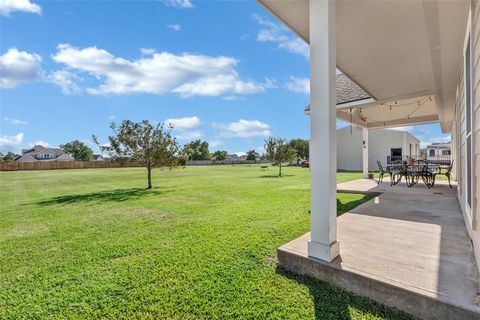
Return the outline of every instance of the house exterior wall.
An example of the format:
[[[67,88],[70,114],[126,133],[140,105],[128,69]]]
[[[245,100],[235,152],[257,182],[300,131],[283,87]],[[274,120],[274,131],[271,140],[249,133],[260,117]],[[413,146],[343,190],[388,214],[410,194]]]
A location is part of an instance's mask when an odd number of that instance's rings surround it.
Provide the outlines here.
[[[53,159],[57,158],[56,154],[47,150],[45,150],[38,153],[37,152],[36,158],[39,160],[44,160]]]
[[[419,154],[419,140],[409,133],[407,132],[402,132],[404,136],[404,142],[405,140],[403,155],[404,157],[408,156],[417,157]]]
[[[380,160],[384,166],[387,161],[387,156],[389,156],[391,148],[402,148],[402,157],[408,156],[410,142],[412,145],[412,150],[419,150],[419,141],[413,136],[405,132],[392,130],[369,130],[369,169],[378,169],[377,160]],[[346,127],[337,131],[337,168],[340,170],[362,170],[362,130],[355,127],[353,127],[350,135],[350,127]]]
[[[427,146],[426,155],[427,160],[436,161],[451,161],[452,157],[452,145],[454,145],[453,141],[452,143],[433,144]],[[453,132],[452,135],[453,137]]]
[[[465,64],[463,64],[462,73],[458,81],[455,105],[455,119],[452,130],[452,152],[455,163],[454,173],[457,180],[457,195],[461,206],[468,232],[472,240],[474,247],[475,257],[477,261],[477,265],[480,266],[480,232],[478,224],[479,210],[478,202],[480,195],[479,175],[480,157],[480,54],[480,21],[479,17],[480,9],[480,3],[472,0],[471,5],[471,14],[469,24],[467,25],[466,34],[470,31],[471,47],[471,84],[472,92],[471,97],[472,115],[471,119],[472,123],[471,135],[472,139],[472,204],[470,209],[467,200],[467,135],[467,114],[465,91]]]

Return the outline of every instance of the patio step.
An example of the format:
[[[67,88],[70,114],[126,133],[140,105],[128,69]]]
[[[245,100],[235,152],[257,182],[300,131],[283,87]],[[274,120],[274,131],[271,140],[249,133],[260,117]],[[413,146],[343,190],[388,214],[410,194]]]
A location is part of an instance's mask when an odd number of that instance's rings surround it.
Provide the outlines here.
[[[307,256],[305,252],[296,250],[295,247],[306,245],[307,238],[304,236],[277,249],[277,254],[279,266],[287,270],[296,274],[309,276],[338,286],[361,296],[370,298],[391,307],[399,309],[422,319],[441,320],[480,320],[480,309],[473,305],[469,306],[457,304],[451,301],[450,302],[430,296],[422,295],[419,290],[413,291],[408,289],[408,287],[401,283],[396,283],[390,279],[386,279],[351,268],[342,265],[340,257],[329,263]]]

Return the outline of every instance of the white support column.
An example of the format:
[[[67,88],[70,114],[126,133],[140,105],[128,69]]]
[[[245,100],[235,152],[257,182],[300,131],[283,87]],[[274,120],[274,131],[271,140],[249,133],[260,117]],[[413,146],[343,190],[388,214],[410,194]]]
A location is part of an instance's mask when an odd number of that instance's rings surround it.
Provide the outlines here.
[[[368,146],[368,128],[364,127],[362,129],[362,151],[363,171],[363,178],[368,178],[368,168],[369,162],[368,155],[369,151]]]
[[[339,245],[337,237],[336,180],[336,101],[335,93],[336,71],[335,17],[335,0],[327,1],[309,0],[310,20],[310,102],[311,112],[310,116],[311,124],[310,155],[311,181],[311,238],[308,244],[308,256],[331,262],[339,253]]]

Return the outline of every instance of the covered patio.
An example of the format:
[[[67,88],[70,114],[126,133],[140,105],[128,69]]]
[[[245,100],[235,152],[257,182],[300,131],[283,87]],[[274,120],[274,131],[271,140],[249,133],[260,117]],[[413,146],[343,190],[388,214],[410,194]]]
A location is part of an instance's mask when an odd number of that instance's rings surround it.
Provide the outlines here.
[[[363,171],[365,178],[368,173],[368,130],[429,123],[439,123],[443,133],[450,133],[454,122],[457,87],[462,74],[467,23],[470,19],[470,1],[334,1],[300,0],[294,1],[257,0],[269,11],[300,37],[310,45],[310,104],[307,109],[311,123],[310,150],[311,185],[311,232],[278,248],[279,264],[286,269],[328,281],[362,295],[367,296],[425,319],[480,319],[478,271],[470,238],[468,234],[456,189],[441,183],[430,189],[421,183],[409,188],[401,184],[392,187],[386,182],[377,186],[374,181],[362,180],[336,186],[336,118],[342,119],[363,129]],[[337,218],[336,205],[336,189],[364,193],[372,193],[378,195],[375,199]],[[351,81],[348,91],[339,90],[338,70]],[[349,99],[339,99],[339,91],[349,94]],[[456,147],[452,146],[454,160]]]
[[[353,192],[377,195],[374,199],[337,218],[337,235],[341,245],[341,254],[330,263],[309,256],[308,251],[310,232],[280,247],[277,252],[280,265],[293,272],[308,275],[332,283],[361,295],[369,297],[388,305],[398,308],[425,319],[479,319],[480,311],[477,301],[479,283],[478,274],[471,245],[456,196],[455,191],[442,181],[432,190],[421,184],[408,188],[404,183],[393,187],[386,181],[378,185],[373,180],[363,179],[338,184],[338,192]]]

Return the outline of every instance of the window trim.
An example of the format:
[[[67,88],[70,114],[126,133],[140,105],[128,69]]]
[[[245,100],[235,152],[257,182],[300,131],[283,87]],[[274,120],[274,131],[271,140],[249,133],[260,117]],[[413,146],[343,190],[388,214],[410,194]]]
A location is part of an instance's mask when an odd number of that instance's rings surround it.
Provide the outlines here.
[[[464,68],[463,78],[464,84],[463,92],[464,90],[465,114],[465,159],[463,164],[465,169],[464,171],[465,175],[465,209],[471,228],[473,225],[473,212],[472,210],[474,197],[473,190],[473,177],[471,177],[469,184],[468,174],[473,175],[473,144],[472,140],[473,136],[473,87],[472,83],[473,77],[472,73],[473,69],[472,62],[472,48],[473,50],[471,35],[471,8],[469,8],[467,23],[467,27],[465,36],[463,52],[464,56],[463,62]],[[470,100],[470,114],[468,120],[467,113],[468,110],[467,105],[467,69],[466,71],[467,59],[466,55],[469,48],[469,68]],[[470,137],[470,148],[471,152],[470,157],[470,161],[471,165],[470,172],[468,172],[468,141]],[[467,121],[470,120],[470,132],[467,131]],[[470,199],[468,199],[469,191],[470,189]]]

